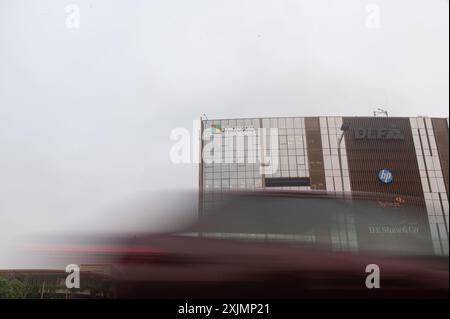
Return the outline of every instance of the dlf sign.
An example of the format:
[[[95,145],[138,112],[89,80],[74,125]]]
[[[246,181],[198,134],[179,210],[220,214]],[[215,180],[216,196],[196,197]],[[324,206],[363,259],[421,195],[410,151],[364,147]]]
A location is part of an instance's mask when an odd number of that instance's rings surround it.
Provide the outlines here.
[[[356,139],[373,140],[404,140],[404,137],[400,129],[394,128],[355,128],[354,131],[354,135]]]

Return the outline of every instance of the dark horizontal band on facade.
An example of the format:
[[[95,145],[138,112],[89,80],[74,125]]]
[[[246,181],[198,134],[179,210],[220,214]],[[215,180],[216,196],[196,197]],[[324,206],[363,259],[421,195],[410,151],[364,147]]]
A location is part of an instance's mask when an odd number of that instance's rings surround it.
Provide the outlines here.
[[[302,177],[286,178],[280,177],[282,178],[265,178],[265,186],[268,187],[282,187],[287,186],[285,187],[292,186],[310,186],[310,178],[308,177]]]

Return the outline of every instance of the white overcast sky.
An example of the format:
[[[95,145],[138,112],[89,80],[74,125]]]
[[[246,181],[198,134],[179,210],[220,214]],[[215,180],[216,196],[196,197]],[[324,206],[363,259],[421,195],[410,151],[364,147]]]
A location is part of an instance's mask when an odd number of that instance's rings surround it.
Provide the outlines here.
[[[70,0],[0,0],[0,232],[18,230],[24,232],[49,229],[102,214],[115,203],[160,189],[197,188],[197,167],[193,165],[175,165],[169,161],[170,131],[176,127],[191,127],[192,120],[205,113],[211,118],[235,117],[337,115],[369,115],[380,105],[396,116],[430,115],[448,117],[449,91],[449,31],[448,0],[390,0],[382,1],[284,0]],[[66,5],[75,3],[80,8],[80,29],[66,28]],[[366,27],[366,6],[372,3],[380,7],[380,27],[375,29]]]

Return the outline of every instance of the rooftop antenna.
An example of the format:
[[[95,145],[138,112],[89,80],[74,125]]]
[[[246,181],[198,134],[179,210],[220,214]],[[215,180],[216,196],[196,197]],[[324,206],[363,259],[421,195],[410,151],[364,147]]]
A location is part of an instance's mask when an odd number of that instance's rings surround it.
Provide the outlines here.
[[[377,108],[374,112],[373,110],[373,116],[375,117],[379,115],[384,114],[387,118],[388,116],[388,111],[381,108]]]

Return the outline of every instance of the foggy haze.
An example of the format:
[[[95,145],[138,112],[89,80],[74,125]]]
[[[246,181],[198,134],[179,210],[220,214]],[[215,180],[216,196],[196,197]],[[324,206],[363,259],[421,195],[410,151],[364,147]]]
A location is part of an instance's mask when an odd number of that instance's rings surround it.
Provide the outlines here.
[[[370,116],[375,108],[383,107],[393,116],[413,116],[422,115],[448,117],[449,36],[448,1],[359,1],[241,0],[141,1],[81,0],[72,2],[44,0],[36,1],[0,0],[0,241],[4,246],[13,234],[83,228],[83,224],[90,220],[102,227],[101,220],[109,218],[107,211],[113,204],[148,195],[156,190],[194,189],[198,187],[197,164],[171,164],[169,151],[174,142],[169,139],[170,131],[177,127],[192,128],[192,122],[204,113],[210,118],[337,115]],[[80,12],[80,29],[71,29],[66,26],[66,6],[71,3],[78,5]],[[368,29],[366,6],[374,2],[380,7],[380,27]],[[134,217],[123,211],[123,223]]]

